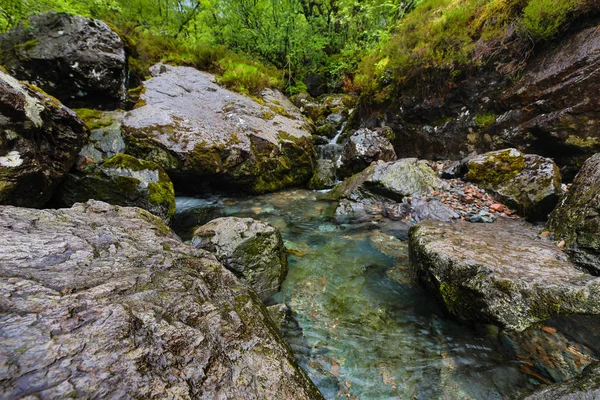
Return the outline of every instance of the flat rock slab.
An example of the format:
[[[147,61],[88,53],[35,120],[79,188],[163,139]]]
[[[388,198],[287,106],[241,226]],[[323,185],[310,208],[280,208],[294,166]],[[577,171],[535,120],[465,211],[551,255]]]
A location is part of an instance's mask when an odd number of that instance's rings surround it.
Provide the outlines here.
[[[438,297],[450,313],[463,320],[477,320],[499,324],[510,330],[522,331],[533,324],[557,315],[584,314],[600,314],[600,279],[583,272],[570,262],[568,256],[551,242],[537,238],[533,226],[521,221],[498,219],[494,224],[448,223],[430,221],[421,223],[410,229],[409,239],[411,268],[417,281]]]
[[[240,282],[208,253],[185,244],[158,218],[141,209],[112,206],[101,202],[91,201],[69,209],[40,210],[0,206],[0,379],[0,398],[145,398],[250,399],[323,398],[297,365],[291,352],[256,295]]]

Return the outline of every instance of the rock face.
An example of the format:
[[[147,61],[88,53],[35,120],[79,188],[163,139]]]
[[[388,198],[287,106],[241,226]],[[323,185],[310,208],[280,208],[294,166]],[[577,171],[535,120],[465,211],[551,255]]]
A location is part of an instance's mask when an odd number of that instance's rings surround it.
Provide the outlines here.
[[[344,198],[355,200],[367,199],[376,196],[381,196],[401,202],[404,197],[428,193],[441,187],[443,183],[437,175],[426,162],[411,158],[413,159],[403,159],[392,162],[380,162],[375,165],[370,166],[360,173],[348,178],[331,190],[326,197],[332,200],[337,200]]]
[[[305,184],[313,174],[316,156],[306,121],[283,96],[275,92],[267,91],[265,107],[242,95],[228,91],[215,84],[213,76],[188,67],[175,67],[157,64],[151,70],[153,77],[144,83],[145,90],[138,107],[130,112],[123,121],[129,153],[139,158],[155,162],[165,169],[175,183],[182,182],[187,191],[201,190],[200,182],[211,182],[222,188],[228,185],[258,193],[278,190],[287,186]]]
[[[568,251],[572,256],[574,261],[587,269],[595,275],[600,275],[600,152],[587,160],[575,180],[566,197],[552,213],[549,220],[549,226],[556,234],[558,238],[565,239],[568,246]]]
[[[567,381],[555,384],[545,388],[541,389],[530,395],[522,398],[522,400],[594,400],[600,398],[600,363],[596,363],[587,367],[581,375]]]
[[[99,163],[118,154],[125,153],[126,147],[122,133],[122,121],[126,112],[118,111],[111,111],[103,112],[85,109],[75,109],[77,113],[86,123],[90,129],[89,140],[80,151],[78,159],[78,165],[87,165],[93,163]]]
[[[28,207],[42,207],[50,198],[54,190],[74,163],[78,152],[87,138],[87,128],[74,112],[63,106],[62,104],[35,87],[22,83],[0,70],[0,204],[9,204]]]
[[[215,219],[199,228],[195,232],[191,243],[196,247],[215,253],[218,260],[254,289],[261,299],[265,300],[279,291],[281,284],[287,274],[287,259],[286,252],[280,232],[268,224],[249,218],[224,217]]]
[[[331,160],[325,159],[318,159],[317,162],[317,166],[315,172],[313,176],[310,180],[308,184],[308,188],[319,190],[334,187],[337,181],[336,175],[337,169],[335,162]]]
[[[559,169],[552,160],[535,155],[525,155],[515,149],[506,149],[499,151],[492,152],[469,158],[467,162],[467,179],[492,192],[502,202],[515,209],[530,220],[536,220],[545,219],[555,206],[561,194],[561,178]]]
[[[342,164],[339,170],[342,177],[348,177],[363,170],[367,167],[374,161],[392,161],[397,159],[396,154],[390,140],[386,137],[386,133],[392,133],[391,130],[381,130],[359,129],[348,140],[344,146],[341,158]]]
[[[60,188],[59,197],[61,205],[69,207],[78,202],[85,202],[91,199],[103,201],[117,205],[142,207],[166,221],[171,219],[175,212],[175,197],[173,185],[168,176],[157,164],[151,162],[139,160],[131,156],[123,154],[118,154],[103,162],[86,167],[83,171],[69,173],[64,183]]]
[[[262,399],[301,398],[323,398],[297,365],[293,356],[257,297],[216,261],[212,255],[184,244],[157,218],[139,208],[123,208],[100,202],[91,201],[69,209],[55,210],[37,210],[9,207],[0,207],[0,336],[0,398],[198,398],[205,399],[228,398]]]
[[[7,33],[0,36],[0,63],[13,75],[19,79],[27,81],[40,87],[70,107],[84,107],[114,109],[125,103],[127,94],[127,57],[124,45],[119,36],[101,21],[62,13],[47,13],[36,16],[32,16]]]
[[[463,320],[477,320],[499,324],[510,330],[521,331],[536,323],[557,315],[584,314],[600,314],[600,279],[579,271],[566,255],[551,242],[537,239],[535,231],[530,225],[518,221],[498,219],[494,224],[423,222],[411,228],[409,235],[410,263],[416,280],[439,298],[451,314]]]

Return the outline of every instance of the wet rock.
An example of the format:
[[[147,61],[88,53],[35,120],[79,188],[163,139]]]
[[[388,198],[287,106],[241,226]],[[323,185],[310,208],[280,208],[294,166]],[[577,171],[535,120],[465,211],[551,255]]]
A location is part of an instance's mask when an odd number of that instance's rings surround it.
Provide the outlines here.
[[[600,152],[587,160],[575,179],[565,198],[551,214],[548,224],[551,230],[555,232],[557,237],[565,240],[568,250],[574,261],[596,275],[600,275]]]
[[[216,219],[199,228],[195,231],[192,243],[195,247],[204,249],[214,253],[219,261],[254,289],[261,299],[265,300],[277,292],[287,273],[287,259],[286,252],[280,232],[268,224],[249,218],[225,217]]]
[[[330,188],[334,186],[337,182],[336,174],[337,170],[337,167],[334,161],[326,159],[319,159],[317,162],[317,167],[315,172],[308,184],[308,188],[318,190]]]
[[[77,398],[246,398],[250,399],[323,398],[298,366],[289,348],[280,336],[259,299],[208,253],[185,244],[159,219],[138,208],[122,208],[95,201],[60,210],[36,210],[0,206],[0,339],[0,397]]]
[[[565,382],[558,383],[539,390],[528,396],[523,397],[522,400],[594,400],[600,398],[600,363],[596,363],[587,367],[581,375]]]
[[[555,206],[562,192],[561,187],[561,178],[559,170],[552,160],[535,155],[524,154],[515,149],[506,149],[476,156],[469,159],[467,163],[467,180],[476,183],[482,187],[493,192],[499,200],[513,208],[530,220],[538,220],[545,219]]]
[[[335,128],[340,128],[345,119],[343,115],[339,113],[333,113],[329,115],[326,118],[327,123],[331,125]]]
[[[0,63],[14,76],[38,86],[70,107],[83,107],[113,109],[123,106],[127,98],[127,57],[124,44],[117,33],[113,31],[104,23],[98,20],[61,13],[48,13],[32,16],[7,33],[0,36]]]
[[[438,298],[451,314],[462,320],[476,320],[498,324],[510,330],[521,331],[536,323],[557,315],[586,314],[599,314],[600,279],[580,271],[552,242],[537,239],[537,234],[533,227],[521,221],[499,219],[493,224],[423,222],[411,228],[409,236],[410,260],[415,279]]]
[[[271,318],[275,324],[277,326],[281,329],[290,317],[291,313],[291,309],[285,304],[277,304],[270,306],[266,307],[268,311]]]
[[[390,130],[380,129],[376,130],[364,129],[360,129],[352,135],[344,146],[341,158],[342,164],[340,168],[340,173],[342,177],[348,177],[363,170],[367,167],[374,161],[392,161],[397,159],[396,154],[392,145],[387,135]]]
[[[79,153],[78,164],[84,166],[91,163],[99,163],[118,154],[124,153],[126,149],[126,145],[122,133],[122,121],[126,112],[118,111],[108,111],[104,112],[85,109],[76,109],[76,111],[90,129],[90,132],[88,140]]]
[[[292,185],[302,185],[312,177],[316,157],[308,123],[280,93],[268,90],[263,93],[264,106],[245,96],[231,92],[217,85],[212,75],[187,67],[156,65],[151,70],[153,77],[144,83],[145,91],[137,108],[128,113],[123,122],[129,153],[139,158],[155,162],[165,169],[175,183],[189,191],[203,191],[201,183],[210,182],[222,189],[232,188],[246,190],[258,193],[273,191]]]
[[[18,81],[0,69],[0,203],[26,207],[41,207],[49,200],[55,189],[75,162],[77,154],[87,138],[88,130],[75,113],[36,87]]]
[[[405,197],[426,194],[444,186],[442,181],[426,162],[413,159],[403,159],[391,162],[380,162],[367,168],[358,174],[346,179],[331,190],[325,197],[331,200],[338,200],[342,198],[354,200],[363,200],[373,198],[385,198],[400,201]]]
[[[69,207],[78,202],[85,202],[91,199],[103,201],[116,205],[142,207],[166,221],[170,220],[175,212],[175,197],[173,185],[167,174],[155,163],[139,160],[131,156],[123,154],[118,154],[99,164],[90,165],[82,171],[69,173],[58,194],[60,205]]]

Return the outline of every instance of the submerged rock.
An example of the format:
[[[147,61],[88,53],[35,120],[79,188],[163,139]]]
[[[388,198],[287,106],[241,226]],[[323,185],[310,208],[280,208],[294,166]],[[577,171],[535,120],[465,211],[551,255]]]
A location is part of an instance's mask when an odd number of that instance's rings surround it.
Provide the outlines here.
[[[568,251],[572,256],[574,261],[596,275],[600,275],[600,152],[587,160],[575,180],[566,197],[552,213],[549,220],[549,227],[556,233],[557,237],[566,241]]]
[[[27,207],[41,207],[50,199],[54,190],[75,162],[77,154],[87,138],[87,129],[83,121],[72,111],[34,86],[20,82],[0,69],[0,204],[8,204]]]
[[[279,291],[281,284],[287,274],[287,255],[280,232],[268,224],[249,218],[225,217],[215,219],[199,228],[195,232],[191,243],[195,246],[215,253],[218,260],[254,289],[261,299],[265,300]]]
[[[91,200],[70,209],[46,210],[0,207],[0,381],[0,398],[37,398],[167,398],[322,399],[321,395],[299,367],[259,299],[209,254],[185,244],[159,219],[138,208],[122,208]]]
[[[600,363],[596,363],[587,367],[582,374],[567,381],[555,384],[537,391],[530,395],[523,397],[522,400],[595,400],[600,398]]]
[[[82,171],[69,173],[58,194],[60,205],[69,207],[78,202],[85,202],[91,199],[103,201],[116,205],[142,207],[166,221],[170,220],[175,212],[175,197],[173,185],[168,176],[157,164],[151,162],[139,160],[131,156],[123,154],[119,154],[99,164],[90,165]]]
[[[309,129],[309,124],[280,93],[267,90],[263,94],[264,106],[246,96],[229,91],[217,85],[212,75],[198,71],[193,68],[156,65],[151,70],[153,77],[144,83],[144,92],[137,107],[125,116],[124,125],[129,153],[139,158],[155,162],[165,169],[172,179],[188,191],[199,191],[203,189],[201,182],[210,182],[222,188],[233,187],[259,193],[274,191],[288,186],[305,184],[313,174],[316,156]]]
[[[127,56],[124,44],[118,35],[104,23],[98,20],[61,13],[48,13],[39,15],[33,15],[7,33],[0,36],[0,63],[12,74],[19,79],[27,81],[40,87],[70,107],[84,107],[114,109],[124,104],[127,98]]]
[[[499,219],[493,224],[423,222],[411,228],[409,238],[411,268],[417,282],[436,295],[451,314],[463,320],[483,321],[498,324],[510,330],[521,331],[536,323],[557,315],[584,314],[600,314],[600,279],[578,270],[564,253],[551,242],[538,239],[532,226],[519,221]]]
[[[467,171],[466,178],[470,181],[476,183],[482,187],[493,192],[500,201],[515,209],[530,220],[546,219],[548,215],[556,205],[561,194],[561,176],[558,168],[551,159],[541,157],[536,155],[524,154],[515,149],[505,149],[469,158],[467,162]]]
[[[380,129],[380,130],[360,129],[352,135],[344,146],[341,158],[342,165],[339,170],[342,177],[348,177],[363,170],[367,167],[374,161],[394,161],[397,157],[389,138],[385,135],[391,133],[391,130]]]

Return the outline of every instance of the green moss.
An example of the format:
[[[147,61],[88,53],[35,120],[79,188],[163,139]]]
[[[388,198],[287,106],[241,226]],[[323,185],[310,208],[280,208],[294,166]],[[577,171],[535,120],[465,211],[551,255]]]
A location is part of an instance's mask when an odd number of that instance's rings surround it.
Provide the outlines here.
[[[600,144],[597,138],[592,137],[582,138],[578,136],[574,135],[569,135],[565,142],[566,144],[577,147],[582,148],[590,148],[598,146]]]
[[[151,170],[155,170],[159,168],[155,163],[141,160],[129,155],[125,154],[118,154],[103,162],[102,166],[106,168],[119,168],[128,169],[134,171]]]
[[[493,155],[491,153],[484,162],[469,162],[468,167],[467,179],[473,182],[480,183],[488,187],[497,187],[506,182],[508,182],[516,176],[525,168],[525,162],[523,154],[519,153],[517,155],[511,150],[504,150]]]
[[[450,313],[462,319],[468,320],[474,317],[471,313],[473,303],[472,303],[464,290],[456,284],[443,282],[439,287],[439,292],[446,307]]]
[[[168,219],[172,218],[176,209],[174,188],[173,185],[168,177],[162,170],[160,174],[160,181],[157,183],[148,183],[148,199],[150,203],[160,206],[167,206],[168,210]]]
[[[215,147],[209,147],[207,143],[203,142],[196,145],[192,151],[190,159],[190,162],[195,172],[198,172],[206,174],[212,174],[221,172],[222,168],[222,160],[220,154],[220,149]]]
[[[476,123],[477,127],[484,131],[486,129],[490,126],[495,123],[496,119],[496,115],[489,113],[485,113],[483,114],[479,114],[475,116],[474,121]]]
[[[85,122],[89,129],[93,130],[103,128],[111,125],[114,123],[114,119],[101,111],[84,108],[77,109],[73,109],[81,119]]]
[[[34,39],[18,44],[14,45],[14,50],[17,52],[24,51],[28,51],[36,47],[38,43],[38,39]]]

